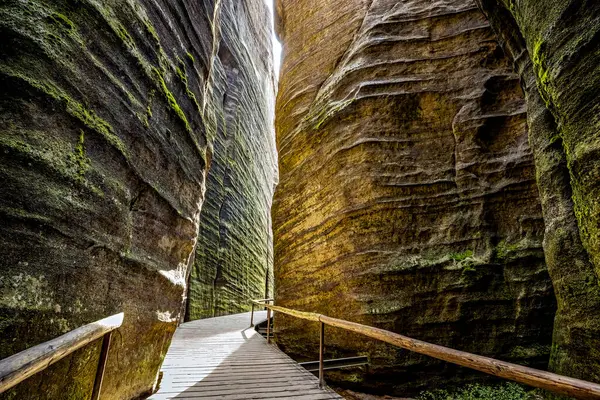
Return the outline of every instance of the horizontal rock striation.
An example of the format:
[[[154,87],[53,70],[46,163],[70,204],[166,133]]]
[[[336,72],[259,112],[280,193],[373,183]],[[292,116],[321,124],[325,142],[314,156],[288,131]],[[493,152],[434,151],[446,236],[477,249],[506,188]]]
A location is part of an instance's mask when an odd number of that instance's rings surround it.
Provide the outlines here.
[[[519,81],[484,15],[472,0],[346,1],[278,1],[278,32],[284,43],[284,59],[277,102],[276,125],[280,164],[280,183],[276,191],[273,210],[275,250],[276,301],[279,305],[361,322],[458,349],[540,367],[547,366],[555,304],[542,249],[544,229],[526,123],[527,109]],[[327,345],[332,356],[369,353],[373,364],[369,373],[341,373],[332,377],[344,384],[401,394],[414,390],[476,378],[472,374],[421,356],[360,339],[338,330],[328,333]],[[278,344],[296,356],[315,357],[317,329],[278,314],[276,324]]]
[[[211,113],[217,127],[211,164],[207,179],[207,192],[200,218],[200,229],[194,264],[189,282],[188,320],[222,315],[249,310],[249,299],[265,298],[272,290],[272,255],[271,205],[277,172],[277,159],[272,121],[274,90],[270,17],[263,2],[224,2],[221,18],[232,22],[222,26],[218,63],[222,72],[214,77],[216,90],[212,92]]]
[[[558,304],[554,332],[550,369],[559,373],[600,383],[600,252],[598,222],[600,207],[598,200],[599,182],[600,106],[598,100],[600,89],[600,5],[592,1],[575,1],[561,0],[543,4],[533,1],[510,1],[480,0],[479,4],[488,16],[521,77],[528,105],[528,123],[530,127],[530,142],[534,153],[538,184],[546,228],[544,243],[545,256]]]
[[[238,135],[256,135],[246,153],[253,156],[259,149],[271,147],[265,127],[269,105],[263,103],[271,89],[268,55],[264,50],[268,27],[263,1],[209,1],[83,0],[29,1],[7,0],[0,5],[0,131],[0,359],[98,319],[124,310],[124,326],[114,335],[103,390],[104,399],[131,399],[150,391],[184,306],[187,276],[200,227],[200,213],[207,187],[206,175],[212,159],[245,164],[245,152],[213,154],[223,146],[223,131]],[[99,348],[90,346],[1,396],[8,399],[85,398],[90,394]],[[262,232],[268,210],[267,196],[272,187],[271,154],[263,160],[252,159],[243,178],[232,181],[241,193],[264,197],[245,200],[256,209],[243,221],[259,238],[251,248],[261,260],[268,260],[266,233]],[[239,55],[239,76],[229,65],[231,54]],[[267,73],[259,82],[243,82],[255,76]],[[236,130],[234,121],[251,124]],[[226,101],[230,89],[234,100]]]

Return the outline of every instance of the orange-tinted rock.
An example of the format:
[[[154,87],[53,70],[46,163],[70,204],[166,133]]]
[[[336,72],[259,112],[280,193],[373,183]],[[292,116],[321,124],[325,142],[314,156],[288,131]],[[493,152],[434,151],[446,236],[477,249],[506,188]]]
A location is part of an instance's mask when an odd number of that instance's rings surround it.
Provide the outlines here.
[[[279,33],[284,43],[284,58],[277,104],[277,139],[280,161],[280,179],[273,206],[275,253],[276,301],[280,305],[373,325],[443,345],[539,367],[547,366],[555,304],[542,249],[544,229],[526,123],[526,103],[509,58],[505,57],[487,20],[472,0],[359,1],[279,0]],[[332,329],[327,340],[330,355],[369,353],[372,363],[369,374],[339,373],[333,379],[369,388],[386,386],[389,393],[473,379],[472,374],[424,357],[393,349]],[[278,343],[292,354],[314,358],[317,335],[316,327],[278,315]]]

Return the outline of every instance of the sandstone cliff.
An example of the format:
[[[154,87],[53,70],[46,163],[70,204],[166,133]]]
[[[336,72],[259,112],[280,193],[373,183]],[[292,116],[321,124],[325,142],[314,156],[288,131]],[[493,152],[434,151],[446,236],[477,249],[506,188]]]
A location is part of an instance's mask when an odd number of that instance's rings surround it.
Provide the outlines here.
[[[579,1],[559,0],[550,2],[477,0],[491,22],[520,76],[526,94],[531,145],[534,152],[538,184],[546,228],[544,243],[546,260],[558,302],[550,367],[552,371],[600,383],[600,233],[599,229],[600,205],[598,201],[600,188],[600,64],[600,3],[593,1]]]
[[[517,75],[498,43],[488,22],[473,0],[402,1],[382,0],[365,1],[279,0],[278,5],[278,32],[284,44],[284,58],[276,110],[277,143],[280,155],[280,181],[273,206],[275,253],[276,302],[280,305],[366,323],[439,344],[543,368],[548,362],[555,302],[542,248],[544,228],[527,128],[527,108]],[[361,339],[332,329],[327,338],[330,355],[370,353],[373,368],[369,374],[339,374],[335,379],[359,385],[398,393],[471,379],[473,375],[437,361]],[[279,315],[276,321],[279,343],[292,354],[314,357],[318,335],[315,327],[307,331],[305,324]]]
[[[207,193],[200,217],[200,230],[194,264],[189,282],[188,320],[209,317],[249,310],[249,299],[265,298],[272,290],[272,261],[271,205],[276,178],[277,160],[273,129],[273,107],[274,89],[271,41],[272,31],[266,11],[243,12],[243,8],[249,6],[242,0],[237,7],[225,6],[221,18],[233,22],[223,26],[218,61],[222,66],[222,72],[215,76],[215,86],[220,89],[211,93],[212,97],[214,125],[218,127],[215,136],[213,155],[207,179]]]
[[[243,229],[256,238],[248,247],[246,259],[235,279],[246,280],[254,292],[269,260],[266,227],[268,216],[268,199],[272,184],[272,150],[264,160],[255,157],[256,152],[272,149],[266,130],[269,105],[264,102],[272,89],[270,66],[270,31],[266,8],[262,0],[214,1],[78,0],[37,1],[4,0],[0,6],[0,121],[0,359],[79,326],[117,312],[125,311],[124,327],[114,337],[103,393],[106,399],[128,399],[150,390],[183,308],[186,280],[199,230],[208,231],[213,213],[200,214],[206,196],[219,204],[222,193],[238,191],[252,209],[240,227],[232,227],[231,217],[244,205],[235,200],[227,207],[226,236]],[[97,359],[97,347],[91,346],[20,385],[4,398],[83,398],[89,393]],[[230,163],[240,164],[228,179],[217,170],[205,179],[212,160],[219,169]],[[228,147],[226,141],[240,136],[249,136]],[[231,179],[221,190],[214,181]]]

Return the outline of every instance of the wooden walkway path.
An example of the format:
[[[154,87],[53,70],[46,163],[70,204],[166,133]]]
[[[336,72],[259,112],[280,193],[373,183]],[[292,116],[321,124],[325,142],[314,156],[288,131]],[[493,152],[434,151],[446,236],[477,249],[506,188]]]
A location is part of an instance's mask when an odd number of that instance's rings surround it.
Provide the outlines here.
[[[250,327],[250,313],[239,314],[194,321],[182,324],[176,332],[161,370],[163,375],[158,392],[149,398],[154,400],[173,399],[276,399],[313,400],[343,398],[328,388],[322,389],[318,388],[318,378],[303,368],[273,345],[268,345],[263,337]],[[266,320],[266,311],[255,312],[255,324]]]

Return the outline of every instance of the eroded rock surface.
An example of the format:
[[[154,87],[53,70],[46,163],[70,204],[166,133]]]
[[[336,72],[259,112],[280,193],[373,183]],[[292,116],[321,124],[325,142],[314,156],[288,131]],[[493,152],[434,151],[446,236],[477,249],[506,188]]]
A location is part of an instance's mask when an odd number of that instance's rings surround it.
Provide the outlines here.
[[[273,109],[274,87],[271,43],[272,31],[267,12],[242,12],[243,8],[252,5],[242,1],[238,7],[225,7],[225,19],[233,22],[223,27],[222,42],[219,57],[223,70],[216,78],[221,91],[213,93],[215,109],[213,113],[218,126],[210,169],[208,174],[206,199],[200,216],[200,229],[194,264],[189,282],[188,320],[222,315],[250,310],[250,299],[265,298],[271,295],[273,281],[272,274],[273,256],[272,251],[271,206],[277,174],[277,160],[273,129]]]
[[[279,0],[278,5],[278,32],[284,43],[284,58],[277,104],[277,139],[280,156],[280,183],[275,193],[274,212],[276,299],[278,305],[321,313],[383,328],[442,345],[538,367],[547,366],[555,304],[542,249],[544,229],[526,123],[527,109],[520,84],[509,57],[505,57],[486,18],[472,0],[402,1],[383,0],[365,1]],[[436,361],[331,329],[326,343],[332,356],[369,352],[373,364],[369,374],[337,374],[334,379],[392,394],[472,379],[470,373]],[[278,342],[292,354],[313,358],[316,353],[317,327],[282,316],[277,316]]]
[[[599,231],[600,205],[598,201],[600,188],[600,101],[600,6],[599,2],[559,0],[550,2],[478,0],[499,36],[521,77],[528,104],[528,123],[530,127],[530,142],[534,152],[538,183],[546,227],[544,247],[547,264],[558,302],[550,369],[559,373],[600,383],[600,235]]]
[[[0,221],[0,359],[115,312],[125,311],[124,325],[114,337],[103,389],[104,399],[131,399],[151,389],[177,322],[182,316],[187,274],[197,239],[205,190],[212,191],[212,180],[205,179],[212,158],[217,165],[246,162],[245,152],[215,154],[223,145],[225,129],[233,135],[253,135],[255,143],[264,140],[268,105],[262,103],[271,89],[270,75],[256,83],[253,77],[269,71],[269,26],[266,8],[262,0],[180,2],[135,0],[99,1],[92,0],[70,1],[6,0],[0,6],[0,88]],[[92,345],[22,384],[3,398],[84,398],[90,393],[98,352]],[[253,159],[242,181],[250,187],[234,187],[246,196],[267,195],[272,186],[271,159]],[[257,217],[244,217],[244,229],[263,230],[266,203],[262,197],[253,203]],[[270,143],[248,145],[249,156]],[[250,125],[235,128],[233,120]],[[230,66],[232,60],[239,64],[238,72]],[[258,240],[251,249],[258,252]]]

